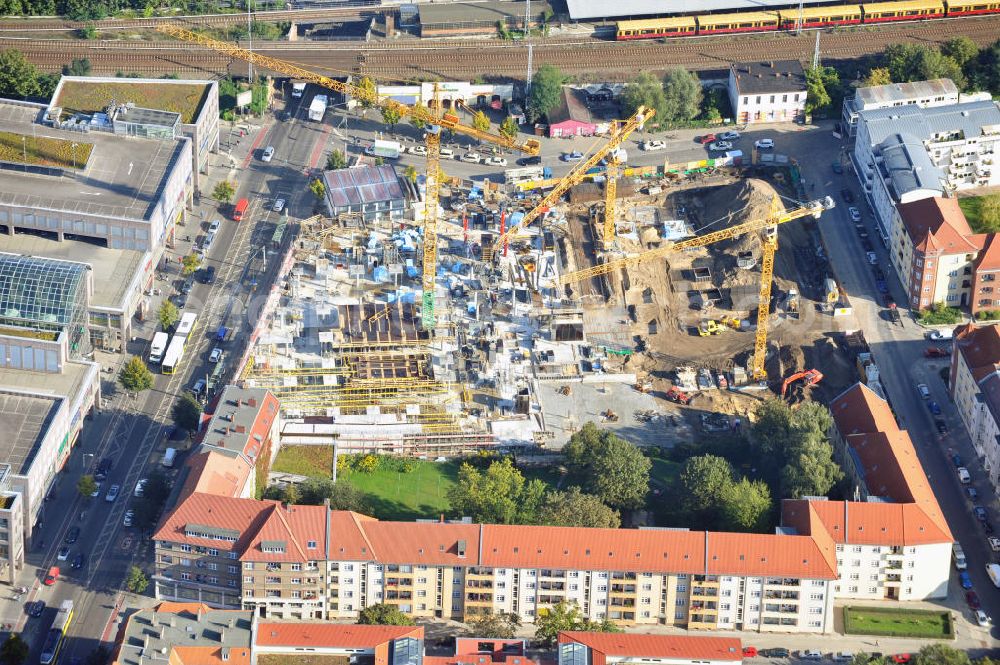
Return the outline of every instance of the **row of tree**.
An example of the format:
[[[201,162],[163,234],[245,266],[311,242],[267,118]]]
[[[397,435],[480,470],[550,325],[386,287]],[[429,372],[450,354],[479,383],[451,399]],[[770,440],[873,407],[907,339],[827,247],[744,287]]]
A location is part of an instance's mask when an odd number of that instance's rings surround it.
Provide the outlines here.
[[[962,91],[988,91],[995,95],[1000,94],[1000,40],[980,49],[969,37],[961,36],[950,39],[941,45],[909,43],[889,45],[878,59],[877,66],[870,70],[864,81],[863,85],[877,85],[944,78],[950,78]]]
[[[217,13],[234,7],[246,9],[245,2],[234,2],[215,0],[174,0],[170,2],[154,2],[150,0],[0,0],[0,16],[49,16],[60,15],[76,20],[96,20],[115,15],[134,14],[152,18],[158,8],[176,9],[188,14]],[[251,6],[272,7],[274,2],[251,2]]]

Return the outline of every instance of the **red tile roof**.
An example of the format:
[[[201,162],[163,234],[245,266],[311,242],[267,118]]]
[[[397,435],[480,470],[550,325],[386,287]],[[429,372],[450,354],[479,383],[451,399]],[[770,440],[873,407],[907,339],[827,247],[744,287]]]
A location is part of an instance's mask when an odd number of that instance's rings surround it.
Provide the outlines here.
[[[366,558],[389,563],[461,566],[477,565],[479,558],[479,542],[480,524],[455,524],[434,522],[424,523],[396,522],[382,522],[373,520],[363,523],[363,531],[371,547]]]
[[[924,253],[958,254],[975,253],[979,248],[971,241],[972,231],[956,199],[950,198],[930,197],[925,199],[897,205],[900,216],[915,249]]]
[[[739,638],[689,636],[683,635],[653,635],[626,633],[607,633],[576,631],[561,631],[558,640],[560,644],[577,642],[608,656],[639,658],[655,658],[688,659],[692,661],[725,660],[736,662],[742,662],[742,645]]]
[[[208,451],[198,453],[189,458],[187,465],[190,470],[180,493],[182,498],[196,492],[231,497],[239,496],[251,473],[254,469],[246,458],[209,449]]]
[[[154,535],[155,540],[217,548],[221,550],[241,552],[246,548],[269,513],[277,502],[210,495],[196,492],[181,500],[162,522]],[[198,525],[240,533],[235,542],[188,534],[192,531],[199,533]],[[195,528],[185,530],[188,524]]]
[[[323,648],[370,649],[393,640],[408,637],[424,639],[424,629],[420,626],[402,626],[337,624],[322,622],[292,622],[288,623],[268,622],[258,624],[255,647],[300,647]]]
[[[977,383],[987,376],[1000,370],[1000,325],[992,325],[977,327],[970,323],[957,329],[955,336],[954,343]]]
[[[976,271],[995,271],[1000,270],[1000,241],[997,233],[990,233],[988,234],[980,234],[973,236],[972,240],[980,249],[980,253],[976,261]]]

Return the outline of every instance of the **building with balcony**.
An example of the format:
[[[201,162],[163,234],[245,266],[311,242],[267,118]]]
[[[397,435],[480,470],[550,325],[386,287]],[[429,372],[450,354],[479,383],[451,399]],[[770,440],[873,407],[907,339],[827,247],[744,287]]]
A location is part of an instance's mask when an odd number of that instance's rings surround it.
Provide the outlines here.
[[[693,663],[708,665],[731,665],[743,662],[742,644],[738,638],[667,635],[647,635],[574,631],[563,631],[559,634],[557,647],[558,665],[615,665],[639,662],[661,665],[687,665]]]
[[[960,101],[960,93],[952,80],[943,78],[923,81],[896,83],[858,88],[854,96],[844,98],[842,110],[842,125],[848,137],[856,136],[859,112],[877,109],[895,108],[913,104],[923,108],[956,104]]]
[[[978,327],[970,323],[955,329],[951,362],[949,389],[957,409],[990,482],[995,490],[1000,489],[1000,327],[993,325]]]
[[[894,213],[896,205],[963,190],[1000,184],[1000,169],[995,168],[1000,136],[1000,109],[994,101],[982,100],[938,106],[923,107],[916,104],[859,111],[857,133],[852,159],[862,187],[875,212],[882,236],[887,241],[895,235],[898,218]]]
[[[946,597],[950,570],[950,559],[953,537],[919,461],[908,433],[899,428],[888,403],[864,384],[858,383],[834,399],[831,406],[834,423],[829,434],[836,453],[853,485],[855,501],[787,500],[783,503],[783,523],[835,545],[838,580],[834,592],[839,599],[920,600]]]

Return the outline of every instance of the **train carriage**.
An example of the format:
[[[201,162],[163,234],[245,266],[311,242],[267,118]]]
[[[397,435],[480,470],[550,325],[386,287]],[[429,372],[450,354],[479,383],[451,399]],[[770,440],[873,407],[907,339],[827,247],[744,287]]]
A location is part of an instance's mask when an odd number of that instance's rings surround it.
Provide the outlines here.
[[[697,25],[694,16],[676,17],[646,20],[635,20],[617,21],[616,40],[646,39],[651,38],[689,36],[696,35]]]
[[[941,18],[945,16],[945,9],[942,0],[913,0],[890,2],[868,3],[862,5],[865,23],[874,23],[896,21],[909,21]]]
[[[950,1],[946,3],[947,15],[950,17],[1000,13],[1000,1],[991,1],[985,2],[980,0],[978,1],[965,2],[959,1]]]
[[[839,5],[819,7],[804,8],[801,14],[802,28],[817,28],[833,26],[861,24],[862,20],[862,13],[860,5]],[[781,10],[781,30],[792,30],[796,29],[800,16],[799,12],[795,9]]]
[[[748,32],[760,32],[776,30],[779,28],[779,16],[777,12],[745,12],[737,13],[706,15],[697,16],[698,32],[703,35]]]

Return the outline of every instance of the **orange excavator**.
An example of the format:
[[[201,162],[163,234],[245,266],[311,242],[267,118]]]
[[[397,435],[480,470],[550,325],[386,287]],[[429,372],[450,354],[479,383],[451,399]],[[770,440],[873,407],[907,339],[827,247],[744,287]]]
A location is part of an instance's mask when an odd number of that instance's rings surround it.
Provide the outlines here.
[[[801,379],[804,381],[804,388],[818,384],[823,379],[823,375],[818,369],[811,369],[794,373],[785,379],[782,385],[781,396],[785,397],[789,386]]]

